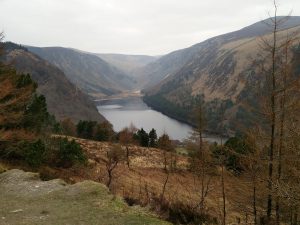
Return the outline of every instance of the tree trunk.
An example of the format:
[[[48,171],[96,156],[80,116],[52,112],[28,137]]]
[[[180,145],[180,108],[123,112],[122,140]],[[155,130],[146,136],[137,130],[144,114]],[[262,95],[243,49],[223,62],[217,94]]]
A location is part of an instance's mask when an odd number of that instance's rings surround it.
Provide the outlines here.
[[[164,158],[164,170],[167,171],[167,161],[166,150],[162,150],[165,152],[163,154]]]
[[[224,165],[222,165],[221,176],[221,181],[222,191],[223,207],[223,213],[222,224],[225,225],[226,225],[226,199],[225,190],[224,175]]]
[[[167,176],[163,185],[162,193],[161,194],[160,199],[160,203],[164,202],[163,201],[165,192],[169,177],[169,173],[170,174],[168,170],[167,171]]]
[[[294,222],[293,220],[294,225],[298,225],[298,207],[296,207],[295,209],[294,218]]]
[[[110,187],[112,179],[112,171],[110,170],[106,171],[108,172],[108,177],[107,186],[110,190]]]
[[[274,20],[273,40],[272,53],[272,68],[271,77],[272,81],[271,100],[271,128],[269,153],[268,184],[268,190],[267,211],[267,219],[270,220],[272,215],[272,203],[273,181],[273,162],[275,143],[275,139],[276,117],[276,101],[275,97],[276,87],[276,61],[277,29],[277,8],[276,1],[274,0],[275,13]]]
[[[254,225],[257,225],[257,215],[256,200],[256,181],[254,177],[253,186],[253,214],[254,218],[253,219]]]
[[[126,144],[126,162],[127,160],[126,164],[127,162],[127,167],[130,168],[130,164],[129,153],[129,148]]]
[[[288,45],[289,43],[287,41],[285,48],[285,64],[283,82],[283,91],[280,103],[280,109],[281,113],[280,118],[280,136],[279,140],[278,159],[277,178],[278,185],[280,185],[282,172],[282,156],[284,145],[284,129],[285,119],[286,93],[287,84],[288,66]],[[279,194],[277,194],[276,201],[276,224],[279,225],[280,223],[280,198]]]
[[[113,176],[112,175],[113,170],[115,169],[118,164],[118,161],[112,163],[111,162],[106,166],[108,175],[107,187],[110,189],[110,187],[112,180]]]

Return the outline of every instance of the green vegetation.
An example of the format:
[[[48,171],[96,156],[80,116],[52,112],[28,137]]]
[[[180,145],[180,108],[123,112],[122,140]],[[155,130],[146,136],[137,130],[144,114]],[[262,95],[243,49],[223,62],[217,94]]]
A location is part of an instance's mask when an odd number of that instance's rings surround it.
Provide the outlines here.
[[[45,158],[46,148],[45,150],[45,145],[41,139],[40,139],[35,142],[31,143],[25,142],[22,146],[25,156],[25,160],[29,165],[33,167],[37,167],[41,165],[44,162]]]
[[[135,139],[138,140],[140,146],[147,147],[149,146],[149,136],[147,132],[142,128],[141,129],[137,131],[135,135]]]
[[[145,95],[143,99],[145,103],[150,106],[163,113],[171,116],[178,120],[185,120],[187,121],[189,117],[189,111],[187,108],[183,108],[169,101],[164,97],[161,95]]]
[[[0,155],[3,159],[12,160],[20,160],[25,162],[30,166],[36,168],[44,164],[57,166],[58,165],[73,165],[75,162],[84,163],[86,158],[80,146],[74,142],[70,142],[65,139],[61,140],[55,140],[50,137],[53,131],[58,131],[59,127],[54,117],[48,113],[46,101],[45,97],[36,93],[37,84],[31,78],[29,74],[17,74],[16,71],[8,66],[0,65],[0,87],[1,91],[0,96]]]
[[[107,121],[101,123],[96,125],[95,130],[95,135],[94,133],[95,139],[95,140],[102,141],[109,141],[113,139],[115,135],[112,125]]]
[[[79,121],[79,123],[77,125],[77,133],[78,137],[83,138],[89,139],[93,139],[94,135],[94,129],[97,123],[98,122],[92,121]]]
[[[188,156],[189,155],[189,151],[185,148],[181,147],[176,147],[178,148],[175,148],[176,153],[181,155]]]
[[[99,124],[97,122],[93,121],[79,121],[76,127],[77,127],[77,136],[81,138],[90,139],[100,141],[109,141],[113,138],[114,134],[114,132],[112,126],[109,122],[106,121]]]
[[[229,138],[225,143],[224,146],[222,146],[215,144],[211,145],[211,153],[212,151],[214,157],[217,161],[224,160],[224,163],[227,169],[232,171],[235,173],[240,174],[245,166],[243,164],[243,160],[246,156],[246,155],[251,153],[251,148],[247,142],[247,140],[245,136],[241,135],[237,135],[237,136]]]
[[[58,164],[64,167],[70,167],[75,163],[77,162],[82,164],[86,163],[87,159],[87,158],[83,152],[82,149],[79,144],[74,141],[75,140],[69,141],[65,138],[63,139],[59,139],[58,144],[59,146],[57,154]]]
[[[169,100],[161,94],[154,95],[145,95],[143,99],[148,105],[161,112],[180,121],[182,121],[196,126],[196,119],[192,116],[191,112],[196,111],[199,101],[203,101],[203,96],[201,95],[186,97],[176,104]],[[205,110],[204,114],[206,119],[207,126],[207,130],[214,132],[226,134],[230,128],[225,126],[221,121],[223,115],[225,111],[233,107],[233,102],[230,100],[221,100],[215,99],[209,102],[204,102],[203,107]]]
[[[47,127],[52,125],[50,121],[50,116],[47,110],[47,106],[45,96],[41,95],[34,94],[34,95],[26,109],[24,115],[24,127],[29,128],[34,131],[38,133],[41,133],[43,128],[45,129]]]
[[[157,147],[157,136],[156,131],[153,127],[149,133],[149,147]]]

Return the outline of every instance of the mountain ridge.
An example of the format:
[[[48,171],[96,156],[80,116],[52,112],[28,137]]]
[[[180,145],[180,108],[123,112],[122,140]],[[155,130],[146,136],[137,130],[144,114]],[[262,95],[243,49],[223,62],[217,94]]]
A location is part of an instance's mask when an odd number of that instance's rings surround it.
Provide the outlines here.
[[[160,67],[148,72],[148,77],[159,78],[150,86],[146,86],[143,91],[146,95],[144,98],[145,102],[152,107],[168,115],[177,119],[183,119],[189,123],[194,123],[189,111],[193,108],[200,99],[204,100],[206,104],[208,120],[208,127],[210,131],[220,130],[218,123],[220,115],[222,111],[226,113],[228,118],[227,125],[229,133],[236,132],[238,124],[247,124],[253,117],[244,105],[248,101],[256,101],[253,96],[255,90],[251,89],[262,79],[257,72],[257,68],[253,64],[254,59],[259,55],[259,43],[262,37],[266,39],[272,39],[267,29],[263,37],[260,34],[264,32],[260,30],[255,37],[253,31],[257,25],[262,25],[261,22],[247,28],[231,33],[212,38],[195,45],[189,49],[180,50],[163,57],[156,62]],[[294,20],[278,32],[278,40],[282,42],[286,37],[286,32],[295,33],[300,37],[300,17],[295,17]],[[185,58],[185,62],[177,63],[180,58]],[[250,29],[251,33],[244,32]],[[294,26],[296,21],[299,26]],[[175,64],[175,68],[169,67]],[[175,63],[172,61],[175,57]]]
[[[77,86],[84,92],[94,98],[96,97],[107,96],[119,93],[125,90],[131,89],[134,82],[133,78],[124,73],[95,55],[90,54],[81,52],[70,48],[54,47],[39,48],[37,47],[28,47],[29,51],[31,51],[53,64],[62,70],[70,81]]]
[[[57,117],[57,119],[61,120],[65,118],[69,118],[76,122],[80,120],[94,120],[100,122],[105,120],[103,116],[99,114],[99,113],[92,101],[69,81],[61,70],[38,56],[32,53],[25,48],[13,43],[5,43],[6,54],[4,56],[4,61],[14,67],[18,73],[26,73],[30,74],[32,78],[38,85],[37,92],[45,96],[49,112]]]
[[[195,44],[187,48],[177,50],[170,53],[161,57],[157,60],[149,64],[144,67],[137,70],[134,72],[137,74],[139,87],[142,89],[147,89],[154,86],[164,79],[177,71],[187,63],[194,58],[199,57],[199,53],[205,49],[202,49],[209,45],[215,50],[219,46],[227,42],[232,41],[236,39],[250,38],[256,36],[260,36],[267,33],[271,31],[266,24],[270,23],[271,18],[269,18],[250,25],[238,30],[216,36]],[[283,24],[281,29],[285,29],[293,27],[300,24],[300,16],[289,17],[285,24]],[[279,17],[277,18],[281,19],[284,17]]]
[[[113,53],[90,53],[99,57],[105,61],[116,67],[130,76],[135,77],[134,71],[156,60],[156,59],[160,57],[160,56],[139,55],[132,55]]]

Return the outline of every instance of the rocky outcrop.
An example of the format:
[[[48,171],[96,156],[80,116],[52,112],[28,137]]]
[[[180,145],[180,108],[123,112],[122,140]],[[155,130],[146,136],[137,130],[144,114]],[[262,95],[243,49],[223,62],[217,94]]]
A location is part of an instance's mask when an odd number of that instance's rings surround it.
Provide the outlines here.
[[[0,224],[12,224],[16,225],[27,224],[42,224],[47,225],[68,224],[77,225],[75,224],[85,225],[96,224],[94,225],[131,224],[169,224],[160,220],[138,207],[130,207],[120,199],[111,195],[108,190],[104,185],[90,181],[86,181],[70,185],[59,179],[47,181],[41,181],[38,174],[26,172],[14,169],[0,174],[0,200],[1,204],[0,211]]]

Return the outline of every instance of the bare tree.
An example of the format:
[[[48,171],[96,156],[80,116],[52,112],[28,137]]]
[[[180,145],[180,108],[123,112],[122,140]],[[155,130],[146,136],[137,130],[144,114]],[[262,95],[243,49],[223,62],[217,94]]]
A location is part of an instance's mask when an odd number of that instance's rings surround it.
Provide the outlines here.
[[[172,160],[168,160],[168,156],[169,156],[171,151],[174,149],[171,141],[169,137],[165,132],[163,135],[159,137],[158,142],[158,146],[163,152],[163,158],[164,170],[166,174],[166,177],[163,184],[162,191],[160,195],[160,202],[162,203],[165,193],[171,170]]]
[[[249,176],[252,188],[252,193],[250,194],[249,192],[250,198],[251,200],[252,198],[252,209],[251,213],[253,216],[253,224],[256,225],[258,224],[258,207],[259,209],[258,202],[258,192],[263,192],[259,186],[259,182],[262,176],[262,172],[264,168],[263,153],[260,148],[258,144],[257,138],[259,134],[259,130],[249,130],[245,138],[246,145],[250,148],[249,150],[249,154],[246,154],[241,156],[244,173]],[[247,202],[243,203],[247,205]]]
[[[125,127],[121,132],[120,130],[119,136],[119,140],[121,144],[125,146],[126,150],[126,157],[127,167],[130,168],[130,146],[134,141],[133,137],[134,133],[135,132],[133,127],[129,128]]]
[[[186,139],[186,147],[189,152],[194,154],[190,159],[190,169],[196,176],[199,180],[200,184],[200,189],[199,191],[200,195],[200,199],[198,203],[195,208],[199,209],[200,213],[204,216],[206,208],[206,200],[210,191],[211,181],[212,177],[210,174],[212,169],[211,157],[208,151],[208,145],[203,139],[203,135],[206,125],[204,102],[201,98],[195,111],[194,115],[197,126],[193,131],[191,135],[187,141]]]
[[[163,149],[163,158],[164,170],[167,171],[168,161],[168,153],[169,153],[173,150],[173,146],[168,134],[165,133],[159,137],[158,142],[158,146],[162,151]]]
[[[275,0],[274,1],[274,17],[275,18],[271,19],[273,23],[273,37],[271,49],[271,55],[272,59],[271,64],[272,69],[271,70],[271,96],[270,94],[271,102],[271,129],[270,140],[269,151],[268,182],[268,188],[269,190],[267,204],[267,218],[270,220],[272,213],[272,206],[273,172],[273,165],[274,151],[275,145],[276,113],[276,107],[275,94],[277,86],[276,79],[276,72],[277,62],[276,58],[277,48],[277,33],[278,29],[277,12],[277,5]]]
[[[221,185],[222,201],[223,205],[222,209],[223,213],[222,218],[222,225],[226,225],[227,210],[226,209],[226,199],[225,180],[225,165],[226,161],[225,152],[225,147],[223,141],[223,136],[225,132],[225,125],[224,123],[226,119],[225,116],[225,108],[223,104],[222,103],[220,110],[220,135],[220,142],[221,154],[219,158],[220,162],[219,161],[221,168]]]
[[[106,154],[107,159],[106,162],[106,168],[108,176],[107,185],[108,188],[111,189],[111,184],[113,177],[113,172],[114,170],[120,162],[124,160],[124,152],[121,146],[119,145],[113,145],[112,148],[109,149]]]
[[[293,33],[287,34],[286,39],[282,45],[281,56],[282,54],[281,69],[281,76],[279,80],[280,89],[278,92],[279,105],[278,138],[277,165],[276,192],[276,204],[275,208],[276,216],[276,223],[279,224],[282,219],[284,210],[280,209],[287,205],[292,206],[297,205],[297,195],[295,191],[297,188],[294,181],[298,180],[297,174],[299,171],[299,167],[296,162],[299,158],[299,153],[297,145],[294,144],[295,138],[294,134],[298,132],[297,128],[299,125],[299,113],[300,108],[299,101],[300,94],[299,89],[300,80],[298,74],[293,74],[298,70],[292,66],[299,64],[296,57],[291,56],[292,53],[296,54],[293,46],[295,46],[295,41],[298,40],[299,31],[298,33]],[[299,58],[300,53],[297,53]],[[281,207],[282,204],[286,204],[285,205]]]
[[[276,93],[278,89],[278,72],[279,64],[278,55],[279,51],[278,40],[278,33],[280,21],[277,16],[277,5],[276,0],[273,1],[274,9],[274,17],[270,18],[271,24],[266,24],[272,28],[272,39],[262,38],[262,49],[267,55],[263,62],[264,65],[262,67],[264,72],[266,76],[266,87],[268,88],[267,99],[267,113],[269,124],[269,134],[268,155],[268,173],[267,186],[268,190],[267,199],[267,220],[270,221],[272,216],[273,192],[274,174],[274,154],[276,147],[276,134],[277,128],[278,110],[278,103]],[[270,64],[266,70],[265,68],[265,64]]]
[[[279,191],[282,179],[283,159],[284,152],[286,151],[285,144],[287,136],[285,128],[287,124],[287,110],[290,110],[288,105],[290,94],[288,94],[289,90],[292,90],[295,82],[288,83],[291,71],[291,60],[289,55],[296,39],[297,34],[287,34],[286,38],[282,38],[283,34],[280,30],[283,24],[287,21],[288,17],[278,17],[277,15],[278,9],[276,0],[273,0],[274,10],[274,16],[270,18],[268,26],[272,28],[271,39],[269,35],[262,39],[262,47],[264,54],[262,66],[263,72],[266,76],[266,82],[265,86],[268,91],[265,91],[267,99],[266,104],[265,114],[267,121],[267,129],[269,133],[265,140],[269,140],[268,147],[268,164],[267,187],[268,191],[267,196],[267,202],[266,215],[268,222],[272,220],[272,213],[275,206],[275,214],[276,224],[280,225],[281,215],[280,207],[281,203],[281,199]],[[279,31],[281,32],[279,36]]]
[[[222,209],[223,213],[222,220],[222,225],[226,225],[226,217],[227,213],[226,208],[226,199],[225,182],[225,176],[224,172],[225,168],[225,160],[224,156],[221,156],[222,160],[221,158],[221,185],[222,195],[223,211]],[[224,149],[223,145],[222,147],[221,145],[222,149]]]

